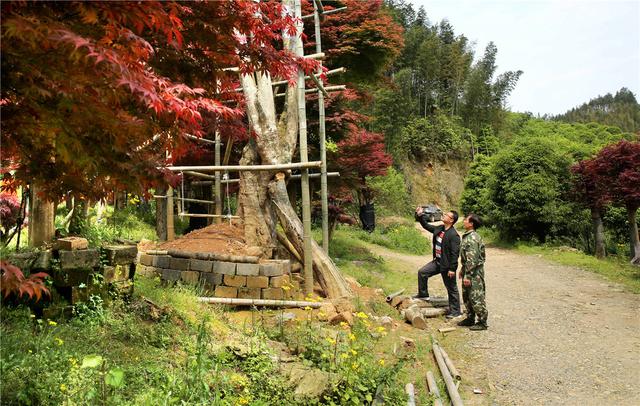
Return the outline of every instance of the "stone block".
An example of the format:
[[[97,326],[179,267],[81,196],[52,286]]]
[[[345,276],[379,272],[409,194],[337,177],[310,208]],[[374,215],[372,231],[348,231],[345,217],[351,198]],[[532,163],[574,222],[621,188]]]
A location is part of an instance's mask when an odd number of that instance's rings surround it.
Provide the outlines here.
[[[100,257],[99,252],[95,249],[86,249],[88,250],[68,251],[61,250],[59,253],[60,266],[62,270],[77,269],[91,269],[99,266]]]
[[[105,255],[109,265],[126,265],[135,262],[136,256],[138,251],[136,245],[113,245],[102,248]]]
[[[166,268],[166,269],[170,268],[170,261],[171,257],[167,255],[157,255],[153,256],[152,266],[159,268]]]
[[[37,257],[32,265],[32,269],[40,271],[45,270],[45,271],[50,269],[51,261],[53,256],[50,250],[40,251]]]
[[[90,269],[62,269],[51,272],[54,286],[59,287],[67,287],[78,286],[82,284],[88,285],[91,281],[92,282],[94,271]]]
[[[260,267],[258,264],[242,263],[238,263],[237,266],[236,273],[237,275],[252,276],[258,276],[260,272]]]
[[[137,267],[136,273],[147,277],[151,277],[160,276],[162,272],[157,272],[158,268],[155,268],[155,267],[138,264]]]
[[[38,252],[27,252],[25,253],[17,253],[8,255],[5,259],[10,263],[24,271],[32,269],[33,263],[37,260]]]
[[[215,289],[214,296],[224,298],[237,298],[237,288],[235,287],[223,286],[217,286]]]
[[[260,275],[272,277],[273,276],[279,276],[290,273],[290,260],[268,260],[260,263]]]
[[[88,248],[88,243],[87,239],[79,237],[63,237],[65,238],[60,238],[55,241],[53,245],[54,249],[57,250],[73,251],[74,250],[83,250]]]
[[[181,275],[180,277],[183,282],[190,284],[198,284],[200,277],[200,273],[196,271],[181,271]]]
[[[225,275],[235,275],[236,273],[236,263],[219,261],[214,261],[213,268],[213,272]]]
[[[213,263],[214,262],[210,261],[195,259],[191,259],[190,262],[190,269],[194,271],[205,272],[212,272],[213,267]]]
[[[75,304],[88,301],[90,296],[95,295],[99,296],[103,296],[104,292],[102,287],[99,285],[94,285],[92,286],[86,286],[82,287],[76,286],[71,287],[71,304]]]
[[[178,270],[168,269],[162,269],[162,280],[170,282],[174,282],[179,280],[180,278],[180,273],[182,273]]]
[[[288,275],[281,275],[283,276],[278,276],[269,278],[270,280],[270,286],[276,288],[281,288],[284,286],[290,286],[290,280]]]
[[[203,285],[205,289],[211,291],[215,290],[216,286],[222,285],[223,279],[223,275],[221,274],[209,273],[200,273],[200,281]]]
[[[261,297],[261,288],[260,288],[239,287],[241,288],[238,288],[237,298],[252,299],[260,299]]]
[[[224,275],[223,281],[225,285],[230,286],[237,287],[241,287],[246,286],[247,277],[246,276]]]
[[[283,289],[281,288],[265,288],[263,289],[262,290],[262,299],[281,300],[282,300],[284,296],[283,293]]]
[[[190,259],[184,258],[180,258],[170,257],[170,261],[169,268],[172,269],[183,271],[189,271]]]
[[[73,312],[74,306],[70,305],[62,306],[64,305],[53,305],[43,309],[42,319],[47,319],[54,320],[63,319],[67,320],[73,318]]]
[[[133,295],[134,286],[133,282],[129,280],[123,281],[115,282],[109,285],[110,290],[118,296],[123,297],[127,297]]]
[[[141,253],[139,257],[139,259],[138,263],[147,266],[153,266],[153,258],[155,257],[147,254]]]
[[[103,270],[104,283],[112,283],[112,282],[128,280],[129,278],[129,265],[116,265],[114,266],[105,266]]]
[[[246,280],[246,286],[250,288],[268,288],[269,286],[269,278],[265,276],[248,276]]]

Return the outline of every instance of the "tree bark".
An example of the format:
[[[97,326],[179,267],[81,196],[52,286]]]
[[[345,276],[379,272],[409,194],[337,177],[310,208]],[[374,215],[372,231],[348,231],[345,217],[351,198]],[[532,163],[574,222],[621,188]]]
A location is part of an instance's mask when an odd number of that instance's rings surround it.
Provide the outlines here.
[[[592,228],[594,235],[595,252],[595,256],[600,259],[606,257],[606,252],[604,238],[604,231],[600,208],[592,208],[591,209]]]
[[[50,202],[38,197],[39,186],[35,181],[31,187],[29,223],[28,229],[29,233],[29,245],[32,247],[38,247],[52,240],[54,236],[55,229],[54,224],[55,212],[54,203]]]
[[[636,215],[638,207],[627,206],[627,211],[628,219],[630,226],[630,232],[631,256],[632,258],[631,263],[635,265],[640,265],[640,240],[638,232],[638,225],[636,219]]]
[[[167,198],[156,198],[156,231],[159,241],[167,241]],[[160,186],[155,190],[156,195],[161,196],[166,196],[167,188],[166,186]]]

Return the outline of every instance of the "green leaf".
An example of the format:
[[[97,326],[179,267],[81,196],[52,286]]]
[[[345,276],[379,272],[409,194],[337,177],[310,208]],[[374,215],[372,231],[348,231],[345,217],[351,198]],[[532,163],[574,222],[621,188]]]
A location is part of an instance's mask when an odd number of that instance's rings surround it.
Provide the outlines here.
[[[99,355],[90,355],[85,357],[84,356],[81,366],[81,368],[95,368],[99,366],[103,363],[103,358]]]
[[[124,386],[124,371],[119,368],[113,368],[108,371],[105,377],[105,383],[110,386],[117,388]]]

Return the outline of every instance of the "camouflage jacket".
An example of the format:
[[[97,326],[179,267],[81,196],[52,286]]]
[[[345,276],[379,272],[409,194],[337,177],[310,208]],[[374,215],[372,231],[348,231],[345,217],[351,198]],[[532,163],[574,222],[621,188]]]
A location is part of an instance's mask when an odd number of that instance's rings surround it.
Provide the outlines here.
[[[485,262],[485,248],[484,243],[480,235],[475,230],[471,230],[464,233],[462,237],[461,247],[462,271],[463,278],[472,278],[477,276],[478,271],[483,270],[483,265]]]

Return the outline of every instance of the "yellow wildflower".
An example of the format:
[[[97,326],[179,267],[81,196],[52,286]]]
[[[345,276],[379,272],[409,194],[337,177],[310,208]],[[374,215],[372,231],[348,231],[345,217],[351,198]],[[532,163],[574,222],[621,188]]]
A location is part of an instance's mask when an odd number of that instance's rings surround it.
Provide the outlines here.
[[[336,344],[336,340],[330,337],[327,337],[326,340],[329,344],[334,345]]]
[[[249,404],[249,400],[243,397],[239,399],[239,404],[244,405],[245,405]]]
[[[357,351],[353,349],[351,349],[352,356],[353,354],[354,356],[357,355]]]
[[[356,363],[352,363],[352,368],[353,370],[357,370],[359,365]]]
[[[63,340],[57,337],[55,337],[55,340],[59,346],[62,346],[64,342]]]
[[[344,328],[345,327],[349,326],[348,325],[347,323],[343,321],[344,322],[340,322],[339,325]]]
[[[350,356],[346,353],[342,353],[341,356],[341,358],[346,359]]]
[[[303,308],[305,309],[303,310],[310,311],[313,309],[311,307],[307,306]]]
[[[356,336],[352,333],[350,333],[349,336],[348,336],[351,341],[355,341],[356,340]]]
[[[283,285],[282,288],[284,291],[287,291],[291,289],[292,288],[288,285]]]
[[[384,359],[380,359],[379,362],[380,366],[384,366],[385,364],[385,363]]]
[[[366,313],[362,312],[359,312],[355,315],[359,318],[365,320],[363,319],[368,319],[368,315]]]
[[[30,318],[35,318],[36,317],[33,313],[32,315],[31,313]]]
[[[54,321],[50,320],[48,320],[48,324],[51,326],[55,326],[58,324]]]
[[[382,333],[386,332],[386,331],[385,327],[379,326],[378,328],[377,326],[377,331],[378,333]]]
[[[60,384],[60,391],[64,392],[65,390],[66,392],[67,388],[65,384],[63,383],[64,384]]]

